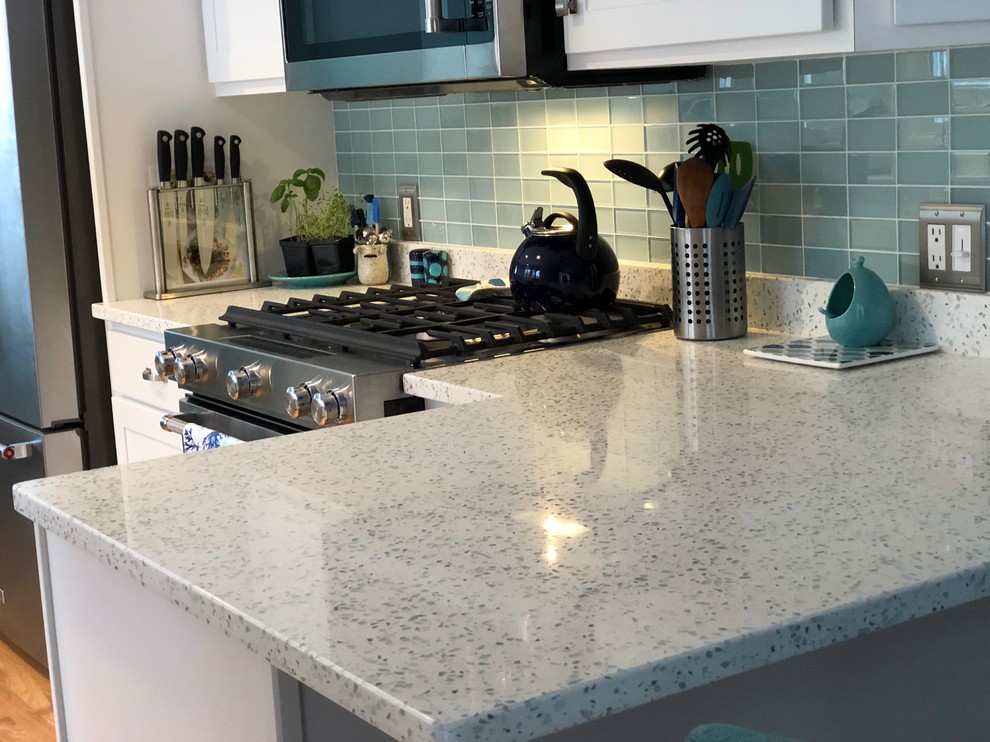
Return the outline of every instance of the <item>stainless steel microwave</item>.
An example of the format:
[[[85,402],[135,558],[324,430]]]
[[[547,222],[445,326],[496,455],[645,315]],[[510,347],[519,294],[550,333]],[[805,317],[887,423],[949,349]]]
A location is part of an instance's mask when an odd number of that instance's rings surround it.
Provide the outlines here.
[[[572,71],[567,70],[562,16],[570,6],[569,0],[323,0],[280,0],[287,89],[320,92],[330,99],[364,99],[486,90],[594,86],[667,81],[703,77],[707,68],[699,66]]]

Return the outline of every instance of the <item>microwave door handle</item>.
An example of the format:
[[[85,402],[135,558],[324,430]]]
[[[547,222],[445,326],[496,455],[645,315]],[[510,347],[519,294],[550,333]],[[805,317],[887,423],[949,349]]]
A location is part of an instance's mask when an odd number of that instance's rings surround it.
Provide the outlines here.
[[[425,32],[429,34],[442,33],[459,33],[483,31],[487,31],[489,27],[487,18],[484,9],[484,3],[476,0],[471,1],[472,13],[471,18],[462,18],[452,19],[444,18],[442,0],[425,0]]]

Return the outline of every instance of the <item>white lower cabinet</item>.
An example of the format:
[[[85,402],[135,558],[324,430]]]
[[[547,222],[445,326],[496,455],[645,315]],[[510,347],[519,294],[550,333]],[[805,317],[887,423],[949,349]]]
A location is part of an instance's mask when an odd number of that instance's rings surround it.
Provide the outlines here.
[[[164,348],[163,333],[110,324],[107,331],[107,343],[112,395],[111,400],[118,463],[124,464],[173,455],[182,451],[180,437],[161,429],[160,420],[163,415],[178,412],[180,399],[186,395],[173,383],[146,378],[145,369],[152,370],[154,354]]]

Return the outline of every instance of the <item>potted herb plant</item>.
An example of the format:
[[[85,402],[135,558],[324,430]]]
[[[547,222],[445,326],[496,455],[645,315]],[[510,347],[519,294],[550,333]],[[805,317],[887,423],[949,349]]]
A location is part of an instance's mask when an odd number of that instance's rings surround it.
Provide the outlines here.
[[[354,271],[353,238],[350,234],[350,217],[352,208],[337,187],[329,193],[324,193],[325,174],[320,168],[296,169],[291,178],[280,180],[271,194],[270,201],[279,205],[282,212],[288,214],[293,236],[279,240],[288,276],[322,275]]]

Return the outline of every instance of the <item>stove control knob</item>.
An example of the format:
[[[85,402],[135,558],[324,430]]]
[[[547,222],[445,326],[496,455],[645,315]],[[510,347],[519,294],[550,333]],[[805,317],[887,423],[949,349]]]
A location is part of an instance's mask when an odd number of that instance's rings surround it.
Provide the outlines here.
[[[154,359],[154,367],[155,373],[160,380],[164,381],[174,375],[176,355],[174,349],[167,349],[167,350],[157,352]]]
[[[226,376],[226,390],[229,397],[234,400],[244,400],[264,396],[266,391],[263,376],[256,367],[243,367],[236,370],[231,370]]]
[[[284,398],[285,402],[285,408],[288,415],[294,419],[310,414],[313,397],[312,389],[306,384],[287,388]]]
[[[206,380],[208,375],[208,368],[202,356],[189,354],[180,354],[175,357],[173,377],[178,384],[182,385],[199,383]]]
[[[317,425],[324,426],[345,422],[348,416],[347,402],[346,395],[341,391],[327,389],[313,394],[311,415]]]

